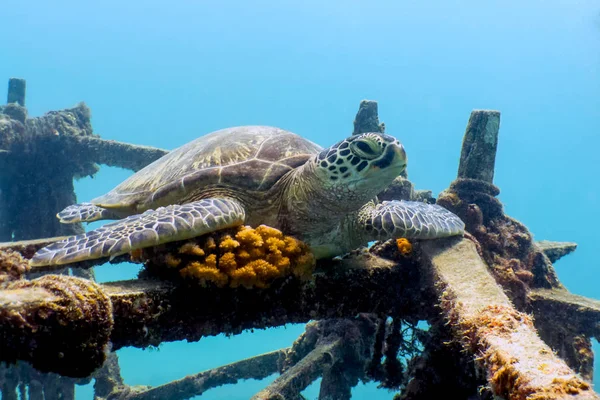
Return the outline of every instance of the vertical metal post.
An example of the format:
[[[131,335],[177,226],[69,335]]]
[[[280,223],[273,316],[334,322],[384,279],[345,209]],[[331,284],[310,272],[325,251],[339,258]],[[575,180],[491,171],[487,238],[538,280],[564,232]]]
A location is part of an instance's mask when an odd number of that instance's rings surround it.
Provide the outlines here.
[[[475,179],[483,181],[492,184],[494,175],[495,162],[500,122],[500,112],[492,110],[474,110],[471,114],[465,133],[463,141],[458,172],[458,178]]]
[[[9,78],[8,88],[7,103],[16,103],[25,108],[26,83],[25,79],[15,78]]]
[[[383,133],[385,130],[385,125],[379,123],[378,112],[378,104],[376,101],[366,100],[362,100],[354,121],[354,129],[353,134],[359,134],[369,132],[379,132]]]

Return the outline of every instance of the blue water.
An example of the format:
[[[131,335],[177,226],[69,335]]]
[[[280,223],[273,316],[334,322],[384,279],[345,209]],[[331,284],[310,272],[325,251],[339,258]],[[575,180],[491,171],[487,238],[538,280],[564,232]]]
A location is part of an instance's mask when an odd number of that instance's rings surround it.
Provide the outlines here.
[[[502,116],[495,180],[508,214],[524,222],[538,239],[577,241],[578,251],[555,264],[561,281],[573,292],[600,299],[600,266],[595,255],[599,240],[600,164],[600,2],[591,0],[471,1],[332,1],[154,1],[3,1],[0,8],[0,83],[13,76],[27,78],[27,104],[31,116],[85,102],[91,107],[95,132],[106,138],[172,149],[210,131],[235,125],[264,124],[285,128],[327,146],[349,134],[360,99],[379,100],[379,111],[389,133],[401,139],[409,154],[409,176],[417,187],[441,191],[455,178],[463,131],[472,108],[500,109]],[[118,351],[126,383],[155,385],[258,353],[290,345],[303,328],[294,326],[229,338],[206,338],[197,343],[167,343],[157,351],[126,349]],[[75,184],[80,202],[104,193],[130,174],[126,171],[106,167],[93,179],[84,179]],[[267,384],[253,381],[208,392],[202,399],[244,399]],[[100,280],[122,279],[134,275],[137,267],[123,266],[96,269]],[[389,399],[392,395],[369,385],[356,388],[354,398]],[[79,399],[91,398],[91,387],[78,388]],[[308,398],[317,398],[317,386],[306,391]]]

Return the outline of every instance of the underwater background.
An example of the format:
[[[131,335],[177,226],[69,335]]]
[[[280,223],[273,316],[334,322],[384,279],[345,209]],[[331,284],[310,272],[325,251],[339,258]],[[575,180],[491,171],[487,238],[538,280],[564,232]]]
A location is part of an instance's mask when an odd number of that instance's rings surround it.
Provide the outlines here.
[[[436,195],[456,177],[462,137],[472,109],[496,109],[502,113],[495,179],[507,214],[525,223],[538,240],[577,241],[578,250],[555,264],[561,283],[577,294],[600,299],[600,263],[598,258],[600,221],[600,1],[585,0],[475,1],[332,1],[204,1],[106,0],[101,2],[2,0],[0,11],[0,83],[13,76],[27,79],[27,104],[30,117],[85,101],[91,109],[94,131],[103,138],[172,149],[206,133],[229,126],[259,124],[277,126],[305,136],[325,147],[351,134],[353,120],[361,99],[378,100],[380,120],[386,123],[386,132],[403,141],[409,156],[408,176],[418,189],[431,189]],[[303,331],[302,324],[230,337],[207,337],[196,343],[166,343],[154,350],[127,348],[118,351],[123,378],[128,385],[156,385],[257,354],[289,346]],[[76,181],[78,201],[86,201],[108,191],[132,172],[103,166],[97,176]],[[202,399],[244,399],[267,385],[267,381],[248,381],[208,391]],[[135,277],[139,267],[122,264],[95,268],[99,282]],[[390,399],[392,394],[376,388],[376,384],[360,385],[353,390],[354,398]],[[92,398],[92,386],[77,387],[78,399]],[[310,400],[318,396],[318,381],[304,392]],[[600,364],[596,362],[595,384],[600,382]],[[597,359],[600,346],[594,342]]]

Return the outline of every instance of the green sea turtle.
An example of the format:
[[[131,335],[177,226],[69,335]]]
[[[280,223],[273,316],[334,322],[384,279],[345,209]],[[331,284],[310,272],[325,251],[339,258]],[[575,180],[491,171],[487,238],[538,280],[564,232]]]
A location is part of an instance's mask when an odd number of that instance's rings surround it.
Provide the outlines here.
[[[457,216],[440,206],[418,202],[398,201],[377,202],[376,195],[388,186],[405,169],[407,161],[405,150],[397,139],[383,133],[367,133],[351,136],[326,149],[293,133],[273,127],[246,126],[221,130],[208,134],[172,151],[136,173],[106,194],[86,203],[69,206],[57,215],[61,222],[70,223],[103,219],[120,219],[97,229],[52,244],[38,251],[31,260],[32,265],[64,264],[103,257],[114,257],[137,249],[189,238],[243,224],[272,226],[307,243],[318,259],[340,255],[371,241],[400,237],[430,239],[462,234],[465,226]]]

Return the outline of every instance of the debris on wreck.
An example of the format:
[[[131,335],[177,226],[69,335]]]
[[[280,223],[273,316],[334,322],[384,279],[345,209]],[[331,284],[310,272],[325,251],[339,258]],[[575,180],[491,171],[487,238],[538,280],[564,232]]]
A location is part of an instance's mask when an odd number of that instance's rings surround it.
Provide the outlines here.
[[[115,258],[112,262],[130,261],[131,256],[149,267],[140,279],[99,284],[90,279],[66,276],[66,267],[24,267],[36,250],[71,233],[54,224],[54,214],[74,198],[71,179],[96,172],[97,164],[119,165],[135,170],[164,154],[162,150],[105,141],[92,133],[87,107],[66,110],[26,120],[24,83],[13,82],[9,94],[10,107],[0,108],[0,165],[1,206],[0,243],[0,342],[0,393],[5,398],[74,398],[74,386],[94,380],[97,399],[187,399],[224,384],[278,374],[254,399],[299,399],[302,391],[320,377],[320,398],[349,399],[356,383],[371,381],[396,392],[394,399],[462,398],[467,399],[598,399],[591,386],[593,357],[590,338],[599,338],[600,302],[569,293],[559,281],[551,263],[575,249],[573,243],[535,242],[525,226],[504,213],[493,178],[500,112],[479,110],[472,112],[464,138],[458,177],[436,200],[429,191],[416,190],[406,176],[400,177],[378,197],[383,200],[407,199],[438,203],[456,213],[466,224],[466,236],[430,241],[389,240],[331,260],[320,260],[302,273],[312,275],[310,280],[277,278],[261,288],[227,284],[191,288],[177,280],[151,277],[149,272],[190,267],[188,256],[202,257],[206,268],[208,236]],[[177,340],[197,341],[205,336],[307,322],[305,332],[289,347],[189,376],[157,387],[131,387],[123,383],[115,351],[125,346],[146,347]],[[33,168],[28,156],[43,144],[63,148],[61,184],[40,198],[16,177]],[[362,101],[354,125],[354,133],[383,129],[374,101]],[[39,207],[39,217],[25,219],[6,193]],[[232,245],[241,231],[223,232],[213,244]],[[102,260],[70,266],[74,275],[89,270]],[[46,179],[57,171],[37,170],[35,181]],[[68,158],[75,153],[86,157]]]

